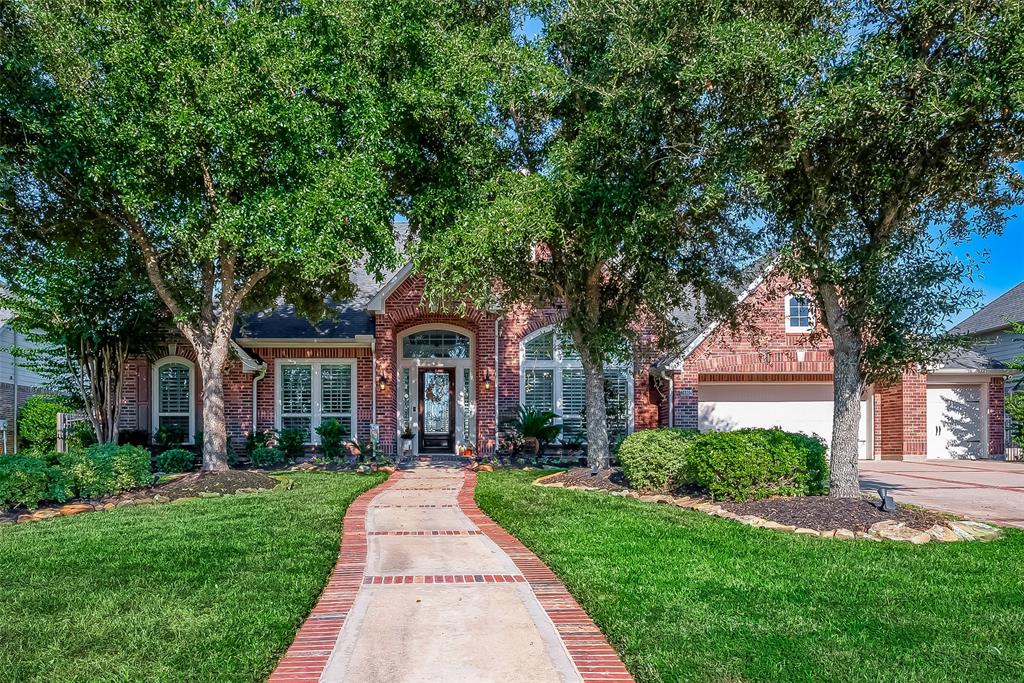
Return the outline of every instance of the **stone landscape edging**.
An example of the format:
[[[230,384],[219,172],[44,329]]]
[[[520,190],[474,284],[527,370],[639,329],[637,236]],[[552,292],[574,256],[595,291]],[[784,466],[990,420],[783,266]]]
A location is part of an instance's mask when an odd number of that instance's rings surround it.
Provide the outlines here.
[[[1003,537],[1002,531],[995,526],[971,520],[949,520],[946,526],[935,524],[927,530],[919,530],[893,520],[885,520],[871,525],[866,533],[843,528],[822,531],[780,523],[753,515],[740,515],[729,511],[709,500],[685,496],[681,497],[668,494],[645,494],[626,489],[620,492],[597,487],[569,486],[559,483],[549,483],[545,481],[562,473],[558,472],[538,478],[532,484],[543,487],[599,492],[649,503],[669,504],[741,523],[752,527],[809,536],[845,540],[895,541],[921,545],[931,542],[989,541]]]

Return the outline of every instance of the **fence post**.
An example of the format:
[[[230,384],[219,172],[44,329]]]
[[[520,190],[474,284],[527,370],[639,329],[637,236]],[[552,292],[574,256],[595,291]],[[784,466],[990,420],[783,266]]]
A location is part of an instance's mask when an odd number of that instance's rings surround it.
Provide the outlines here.
[[[57,432],[56,447],[57,452],[63,453],[66,449],[66,443],[67,421],[68,414],[64,413],[57,413],[56,420],[56,428]]]

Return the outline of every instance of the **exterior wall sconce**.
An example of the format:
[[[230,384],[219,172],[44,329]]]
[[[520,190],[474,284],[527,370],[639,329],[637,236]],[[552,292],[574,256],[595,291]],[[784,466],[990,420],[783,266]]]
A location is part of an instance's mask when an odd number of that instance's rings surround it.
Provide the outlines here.
[[[492,387],[493,378],[489,369],[485,369],[483,378],[482,383],[484,390],[489,391]]]
[[[378,386],[381,391],[385,391],[388,386],[388,381],[387,376],[383,373],[381,373],[378,378]]]

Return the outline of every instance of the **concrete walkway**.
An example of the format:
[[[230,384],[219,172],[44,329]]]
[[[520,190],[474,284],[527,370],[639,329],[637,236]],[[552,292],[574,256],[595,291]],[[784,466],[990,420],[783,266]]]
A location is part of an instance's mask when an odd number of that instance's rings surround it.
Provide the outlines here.
[[[589,681],[632,681],[612,647],[551,571],[539,559],[477,509],[472,497],[477,475],[462,470],[425,467],[392,475],[388,482],[356,499],[346,514],[340,558],[326,590],[270,680],[291,683],[446,682],[559,683]]]
[[[860,463],[861,490],[873,493],[881,486],[889,487],[896,501],[944,511],[980,521],[986,521],[1005,526],[1024,527],[1024,463],[980,460],[932,460],[928,461],[874,461]]]

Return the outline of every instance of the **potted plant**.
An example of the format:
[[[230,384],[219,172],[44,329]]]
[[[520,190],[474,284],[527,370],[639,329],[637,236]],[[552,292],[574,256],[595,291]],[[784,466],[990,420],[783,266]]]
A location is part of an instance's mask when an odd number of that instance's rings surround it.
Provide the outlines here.
[[[520,436],[522,440],[524,453],[533,456],[537,456],[543,447],[558,437],[562,427],[553,422],[560,416],[550,411],[536,410],[520,406],[510,424]]]

